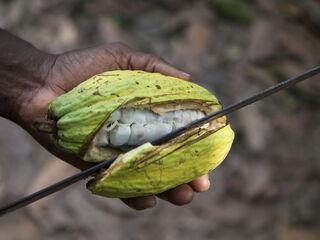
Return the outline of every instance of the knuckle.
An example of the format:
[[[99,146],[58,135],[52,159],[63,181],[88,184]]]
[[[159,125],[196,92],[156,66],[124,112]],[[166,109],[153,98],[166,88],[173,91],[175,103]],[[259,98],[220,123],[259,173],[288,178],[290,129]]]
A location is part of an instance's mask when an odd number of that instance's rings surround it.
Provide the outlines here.
[[[162,58],[157,55],[153,54],[149,54],[150,59],[152,59],[156,62],[158,62],[162,61]]]

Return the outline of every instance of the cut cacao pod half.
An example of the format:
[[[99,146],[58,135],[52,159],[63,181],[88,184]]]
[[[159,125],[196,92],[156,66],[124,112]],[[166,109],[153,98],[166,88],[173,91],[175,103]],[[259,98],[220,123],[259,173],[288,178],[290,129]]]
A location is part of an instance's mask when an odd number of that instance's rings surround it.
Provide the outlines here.
[[[215,111],[220,110],[221,106],[216,97],[204,88],[196,84],[157,73],[150,73],[141,71],[117,70],[99,74],[82,83],[69,92],[56,98],[50,106],[48,116],[55,122],[54,131],[51,135],[61,149],[74,154],[89,162],[100,162],[112,157],[118,156],[109,169],[103,170],[88,183],[88,187],[93,193],[109,197],[118,197],[123,198],[143,196],[160,193],[181,184],[188,182],[197,177],[207,173],[221,163],[231,148],[234,134],[225,117],[219,118],[199,128],[190,130],[165,144],[154,146],[150,142],[176,129]],[[49,129],[45,125],[44,129]]]

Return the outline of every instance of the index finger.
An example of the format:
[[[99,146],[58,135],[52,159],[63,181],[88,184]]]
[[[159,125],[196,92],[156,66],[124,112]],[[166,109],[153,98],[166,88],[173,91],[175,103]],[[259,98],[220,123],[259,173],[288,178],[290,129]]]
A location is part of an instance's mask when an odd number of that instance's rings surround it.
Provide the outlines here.
[[[163,59],[155,55],[151,54],[142,53],[142,52],[131,51],[129,59],[131,59],[129,63],[131,67],[131,69],[136,70],[143,70],[149,72],[157,72],[166,75],[178,78],[189,81],[191,78],[190,74],[189,74],[174,67],[167,62]]]

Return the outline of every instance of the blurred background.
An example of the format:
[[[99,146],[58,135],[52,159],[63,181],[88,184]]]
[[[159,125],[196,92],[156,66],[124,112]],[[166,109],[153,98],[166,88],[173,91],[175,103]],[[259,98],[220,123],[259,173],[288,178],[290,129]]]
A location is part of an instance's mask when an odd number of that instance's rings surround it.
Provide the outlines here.
[[[221,240],[234,239],[240,240],[245,239],[313,240],[320,239],[320,93],[320,78],[318,77],[233,114],[229,118],[236,133],[236,138],[230,154],[220,167],[210,174],[212,188],[206,193],[196,195],[194,200],[189,206],[175,207],[160,200],[154,209],[138,212],[130,209],[117,199],[108,199],[91,195],[85,188],[85,183],[80,183],[32,205],[0,219],[1,239],[33,239],[124,239],[128,240],[215,239]],[[314,0],[255,0],[161,0],[157,1],[101,0],[92,1],[76,0],[65,1],[61,0],[0,0],[0,26],[25,39],[41,49],[54,53],[115,41],[120,41],[142,51],[158,54],[174,65],[192,74],[193,80],[214,92],[226,105],[295,74],[303,71],[320,63],[320,0]],[[74,168],[53,157],[41,147],[24,131],[9,121],[0,118],[0,201],[1,205],[25,195],[76,172]]]

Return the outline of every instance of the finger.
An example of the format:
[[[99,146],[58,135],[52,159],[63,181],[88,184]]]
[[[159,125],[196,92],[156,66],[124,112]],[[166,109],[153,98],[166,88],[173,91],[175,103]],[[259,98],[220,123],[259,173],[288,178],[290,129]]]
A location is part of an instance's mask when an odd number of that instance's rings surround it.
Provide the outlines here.
[[[71,89],[80,83],[91,77],[104,71],[121,69],[124,70],[142,70],[150,72],[156,72],[186,80],[190,80],[190,75],[175,68],[157,56],[136,51],[123,44],[115,43],[116,44],[103,45],[96,47],[89,48],[67,52],[56,56],[53,66],[52,66],[55,70],[50,72],[50,79],[55,79],[55,83],[52,87],[55,93],[59,95]],[[63,79],[60,78],[63,74]]]
[[[156,199],[154,195],[150,196],[149,196],[133,198],[121,199],[125,204],[132,208],[136,210],[143,210],[145,209],[154,207],[156,204]]]
[[[210,187],[210,183],[208,175],[207,174],[202,176],[201,176],[195,179],[191,182],[189,184],[195,192],[202,192],[207,191]]]
[[[142,70],[150,72],[156,72],[175,77],[185,80],[190,80],[191,78],[189,74],[177,69],[158,56],[152,54],[148,54],[141,52],[132,49],[126,45],[121,43],[113,43],[108,45],[107,52],[111,54],[115,58],[118,65],[121,69]]]
[[[132,51],[129,58],[130,60],[129,65],[130,63],[130,68],[136,70],[143,70],[149,72],[157,72],[166,75],[178,78],[185,80],[191,80],[191,76],[189,74],[182,71],[172,66],[164,60],[161,58],[155,55],[150,54],[146,54],[141,52]]]
[[[194,193],[192,188],[188,185],[186,184],[184,184],[172,189],[158,195],[158,197],[171,203],[175,205],[181,206],[189,203],[192,201]]]

